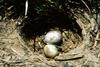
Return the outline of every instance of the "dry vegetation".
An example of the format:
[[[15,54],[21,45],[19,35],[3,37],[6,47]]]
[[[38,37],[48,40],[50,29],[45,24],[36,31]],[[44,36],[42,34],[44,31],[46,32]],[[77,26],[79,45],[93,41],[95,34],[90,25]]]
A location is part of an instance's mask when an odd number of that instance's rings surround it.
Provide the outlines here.
[[[62,3],[59,4],[63,6],[60,8],[53,9],[57,7],[55,0],[53,5],[52,2],[54,1],[49,0],[44,4],[48,6],[49,6],[48,9],[48,10],[46,13],[46,9],[43,5],[41,9],[41,3],[39,6],[39,3],[41,2],[36,1],[37,5],[36,3],[33,11],[33,8],[32,10],[30,9],[34,7],[30,7],[29,11],[28,15],[29,14],[28,18],[24,18],[19,14],[23,14],[23,11],[18,14],[19,12],[17,12],[15,8],[19,9],[20,12],[20,9],[15,3],[13,5],[9,0],[6,4],[6,7],[4,7],[8,9],[5,12],[5,16],[0,22],[0,67],[71,67],[70,64],[73,67],[100,67],[100,41],[99,36],[100,38],[100,33],[98,28],[96,25],[96,21],[92,14],[91,15],[90,9],[87,5],[88,3],[83,2],[84,3],[85,3],[83,7],[82,5],[82,2],[78,1],[80,2],[75,1],[71,1],[74,3],[70,3],[72,2],[68,0],[67,6]],[[62,37],[62,41],[58,47],[59,49],[59,55],[54,58],[47,58],[44,54],[43,49],[46,44],[44,41],[44,37],[47,32],[51,30],[59,30],[61,33]],[[77,7],[73,7],[72,4],[75,4],[76,6]],[[41,10],[39,15],[38,9],[39,9]],[[52,5],[48,5],[49,2]],[[23,3],[22,5],[18,4],[23,7]],[[81,5],[82,7],[80,7],[78,6]],[[31,5],[35,5],[33,4],[31,3]],[[49,8],[53,8],[51,9],[49,9]],[[43,13],[41,12],[44,11]],[[84,0],[80,0],[82,1]]]
[[[31,39],[32,40],[28,41],[25,42],[19,34],[18,29],[16,27],[15,21],[13,20],[8,20],[4,22],[1,22],[0,26],[1,28],[0,38],[1,40],[0,39],[1,55],[1,64],[2,62],[1,66],[3,66],[9,64],[11,66],[15,67],[15,66],[17,67],[19,64],[19,67],[21,63],[22,66],[32,65],[32,64],[34,65],[35,64],[39,65],[43,67],[48,66],[59,66],[59,65],[61,66],[62,64],[61,61],[59,62],[54,60],[54,59],[47,58],[44,56],[43,49],[44,45],[46,45],[43,41],[43,36],[45,35],[39,36],[41,37],[36,37],[35,41]],[[62,47],[59,49],[63,49],[60,52],[61,55],[68,52],[69,51],[75,48],[80,45],[81,38],[80,37],[78,34],[74,34],[70,31],[68,31],[64,30],[62,33],[62,43],[60,47]],[[61,63],[60,65],[59,63],[60,63]]]
[[[8,20],[0,22],[0,54],[1,52],[0,57],[0,66],[3,67],[7,66],[8,67],[31,67],[35,65],[39,67],[60,67],[65,66],[63,65],[67,63],[65,62],[71,63],[77,67],[81,67],[86,65],[92,67],[92,66],[95,67],[100,67],[99,56],[99,42],[96,47],[94,47],[91,51],[92,46],[91,45],[89,46],[90,45],[85,45],[85,43],[83,43],[82,37],[78,34],[74,32],[70,31],[72,30],[67,30],[63,29],[62,32],[62,41],[59,52],[59,55],[52,59],[48,58],[45,57],[43,52],[43,48],[45,44],[46,45],[43,41],[43,38],[44,34],[40,36],[38,36],[34,39],[27,40],[23,39],[23,37],[19,35],[20,31],[19,32],[19,28],[16,27],[16,24],[17,20]],[[58,29],[57,27],[56,29],[52,29],[54,30]],[[94,42],[91,43],[94,44]]]

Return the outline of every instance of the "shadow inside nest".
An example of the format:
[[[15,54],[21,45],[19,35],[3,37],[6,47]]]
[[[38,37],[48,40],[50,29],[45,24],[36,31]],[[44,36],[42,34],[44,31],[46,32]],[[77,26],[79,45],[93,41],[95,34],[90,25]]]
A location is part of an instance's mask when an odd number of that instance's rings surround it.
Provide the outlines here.
[[[62,33],[64,28],[66,31],[70,30],[75,33],[79,34],[81,37],[81,29],[77,23],[76,23],[75,19],[70,18],[68,14],[64,15],[66,14],[59,14],[61,13],[57,14],[56,13],[54,14],[55,13],[47,15],[34,17],[32,19],[32,17],[27,19],[24,21],[22,22],[25,23],[21,29],[21,34],[24,34],[24,36],[26,39],[30,39],[34,37],[43,35],[44,33],[50,31],[50,29],[52,29],[59,28],[59,29]]]

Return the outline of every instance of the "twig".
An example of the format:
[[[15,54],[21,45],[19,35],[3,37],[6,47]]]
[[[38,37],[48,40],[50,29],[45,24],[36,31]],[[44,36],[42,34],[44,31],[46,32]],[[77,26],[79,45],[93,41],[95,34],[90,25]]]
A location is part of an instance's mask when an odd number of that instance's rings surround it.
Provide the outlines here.
[[[0,59],[0,60],[5,63],[9,63],[12,64],[10,63],[14,64],[18,63],[22,63],[22,61],[8,61],[4,59]]]
[[[100,41],[100,39],[96,39],[96,41]]]
[[[25,7],[25,18],[27,16],[28,8],[28,0],[26,0]]]
[[[89,11],[90,15],[91,13],[91,11],[87,4],[86,4],[84,0],[81,0],[86,7]]]
[[[98,30],[95,41],[94,44],[92,48],[96,47],[98,40],[96,40],[97,39],[99,39],[99,34],[100,34]]]
[[[54,58],[56,59],[53,60],[58,61],[64,61],[75,60],[80,59],[84,57],[84,55],[80,55],[82,56],[79,56],[71,58],[67,59],[69,58],[65,59]]]

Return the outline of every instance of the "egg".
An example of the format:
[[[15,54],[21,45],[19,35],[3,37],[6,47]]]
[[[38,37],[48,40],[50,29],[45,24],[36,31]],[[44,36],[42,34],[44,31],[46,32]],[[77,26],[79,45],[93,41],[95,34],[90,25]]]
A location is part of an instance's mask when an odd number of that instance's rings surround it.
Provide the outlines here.
[[[58,50],[55,45],[49,44],[47,45],[45,45],[44,49],[44,53],[46,57],[53,58],[58,55]]]
[[[57,31],[49,31],[45,36],[44,41],[47,43],[52,43],[50,44],[59,43],[61,40],[61,32]]]

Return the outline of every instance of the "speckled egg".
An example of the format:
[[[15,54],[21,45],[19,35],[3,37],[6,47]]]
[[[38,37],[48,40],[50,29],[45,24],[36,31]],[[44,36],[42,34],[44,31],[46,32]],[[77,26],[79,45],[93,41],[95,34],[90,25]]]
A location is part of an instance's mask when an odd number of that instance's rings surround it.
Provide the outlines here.
[[[59,43],[61,40],[61,32],[57,31],[49,31],[45,36],[44,41],[47,43],[52,43],[50,44]]]

